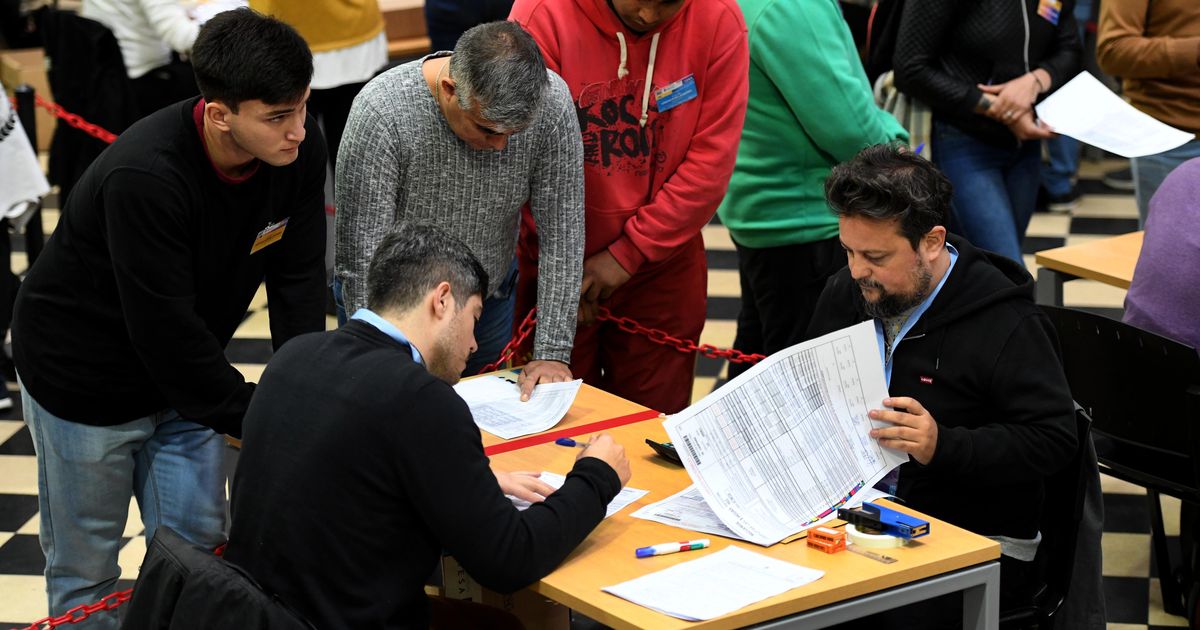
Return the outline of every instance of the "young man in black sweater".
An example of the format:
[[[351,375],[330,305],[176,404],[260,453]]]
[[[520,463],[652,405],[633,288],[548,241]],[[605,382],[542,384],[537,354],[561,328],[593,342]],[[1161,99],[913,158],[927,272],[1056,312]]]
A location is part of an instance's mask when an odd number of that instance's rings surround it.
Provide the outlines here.
[[[245,9],[217,15],[202,28],[191,58],[203,97],[172,105],[131,126],[90,166],[66,201],[60,222],[17,297],[13,330],[14,356],[22,387],[25,420],[30,427],[38,457],[41,532],[52,615],[111,592],[120,574],[117,559],[131,491],[138,500],[148,536],[162,523],[199,545],[214,546],[223,540],[225,501],[221,433],[237,435],[254,387],[226,360],[223,351],[265,278],[275,348],[298,334],[323,330],[324,239],[323,189],[326,155],[323,141],[305,106],[313,66],[307,45],[289,26]],[[116,615],[96,619],[97,627],[116,627]]]
[[[473,330],[487,292],[487,274],[465,244],[438,228],[401,223],[383,238],[368,268],[367,305],[336,331],[300,337],[277,353],[266,369],[245,418],[245,436],[233,487],[231,535],[225,558],[247,570],[263,588],[324,630],[368,628],[417,628],[430,626],[429,603],[422,586],[444,550],[450,553],[485,587],[507,592],[529,585],[554,569],[604,517],[607,504],[630,478],[623,449],[606,434],[595,437],[579,455],[563,486],[522,513],[509,502],[493,474],[468,407],[452,388],[476,344]]]
[[[911,507],[998,541],[1001,546],[1001,610],[1030,602],[1039,576],[1034,562],[1041,537],[1039,518],[1045,493],[1045,479],[1071,462],[1077,443],[1072,400],[1060,361],[1055,330],[1033,300],[1033,280],[1024,268],[1005,257],[981,250],[945,230],[951,195],[951,184],[931,163],[896,145],[875,145],[835,168],[825,184],[828,201],[839,217],[840,238],[849,265],[829,280],[815,310],[808,337],[815,337],[867,320],[874,320],[890,394],[869,417],[887,426],[870,431],[880,444],[910,454],[887,488]],[[956,594],[947,601],[891,616],[890,624],[874,618],[862,627],[930,628],[962,627],[961,598]]]

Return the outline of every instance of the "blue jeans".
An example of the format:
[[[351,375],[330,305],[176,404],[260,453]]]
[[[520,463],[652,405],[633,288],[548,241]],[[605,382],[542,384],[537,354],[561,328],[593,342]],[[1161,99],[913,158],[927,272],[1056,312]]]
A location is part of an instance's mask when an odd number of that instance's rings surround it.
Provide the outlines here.
[[[515,289],[518,271],[515,258],[508,273],[495,288],[491,296],[484,301],[482,314],[474,329],[475,338],[478,346],[476,352],[469,357],[463,376],[475,375],[485,366],[496,361],[504,347],[512,337],[515,302]],[[338,323],[342,326],[348,319],[343,300],[341,280],[335,276],[332,285]]]
[[[1134,158],[1130,161],[1135,188],[1135,196],[1139,214],[1139,228],[1144,228],[1149,209],[1149,203],[1154,194],[1170,172],[1184,162],[1200,156],[1200,140],[1193,140],[1181,146],[1166,152],[1154,155]]]
[[[196,544],[212,549],[224,542],[225,510],[225,476],[222,468],[223,440],[213,430],[183,419],[171,409],[116,426],[92,426],[64,420],[47,411],[21,387],[25,422],[29,427],[37,457],[41,547],[46,559],[45,573],[50,614],[58,615],[80,604],[94,602],[115,590],[120,571],[118,560],[131,494],[137,498],[148,541],[161,523]],[[109,613],[89,618],[89,630],[117,629],[117,615]]]
[[[948,124],[935,119],[931,141],[934,161],[954,186],[952,201],[956,230],[977,247],[1003,255],[1022,263],[1021,242],[1035,207],[1039,181],[1040,147],[1038,142],[1026,142],[1006,148],[998,148],[976,139]]]
[[[1041,184],[1051,196],[1063,196],[1070,192],[1072,185],[1072,180],[1077,174],[1080,158],[1081,142],[1065,135],[1058,135],[1045,141],[1048,150],[1049,162],[1041,166]],[[1078,33],[1081,43],[1085,40],[1085,24],[1092,16],[1092,0],[1078,0],[1075,5],[1074,14],[1078,27]]]

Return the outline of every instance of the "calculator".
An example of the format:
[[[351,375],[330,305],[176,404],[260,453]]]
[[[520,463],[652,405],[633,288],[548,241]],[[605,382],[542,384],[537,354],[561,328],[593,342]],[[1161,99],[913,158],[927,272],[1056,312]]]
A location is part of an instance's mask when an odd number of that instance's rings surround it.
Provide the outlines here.
[[[678,465],[682,466],[683,464],[672,442],[660,443],[656,442],[650,439],[645,439],[646,444],[650,445],[658,455]]]

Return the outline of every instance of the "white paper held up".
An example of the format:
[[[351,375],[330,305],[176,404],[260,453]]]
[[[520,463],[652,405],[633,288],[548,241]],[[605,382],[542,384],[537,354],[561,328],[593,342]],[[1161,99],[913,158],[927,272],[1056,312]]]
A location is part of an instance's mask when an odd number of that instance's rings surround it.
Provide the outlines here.
[[[1055,131],[1094,146],[1128,158],[1158,154],[1175,148],[1195,138],[1193,134],[1167,125],[1136,109],[1111,91],[1092,75],[1085,70],[1065,84],[1035,107],[1038,117]]]
[[[870,409],[879,408],[887,394],[880,351],[873,322],[866,321],[775,353],[692,406],[669,418],[664,425],[690,476],[709,507],[739,538],[766,546],[833,518],[835,512],[907,459],[907,455],[880,446],[868,433],[876,425],[867,415]]]
[[[480,428],[501,438],[508,439],[544,431],[554,426],[563,419],[571,407],[582,383],[581,379],[560,383],[537,384],[529,401],[521,402],[520,389],[515,383],[495,375],[490,375],[461,381],[453,387],[468,405],[476,423]]]
[[[607,587],[603,590],[639,605],[679,618],[691,621],[709,620],[814,581],[824,575],[823,571],[808,568],[731,546],[720,551],[615,585]]]

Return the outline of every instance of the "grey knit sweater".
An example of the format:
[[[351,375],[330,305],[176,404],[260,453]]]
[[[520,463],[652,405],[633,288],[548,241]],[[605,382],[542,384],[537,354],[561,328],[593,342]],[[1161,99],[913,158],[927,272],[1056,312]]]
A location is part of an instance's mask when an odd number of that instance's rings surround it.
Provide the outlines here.
[[[539,321],[534,342],[534,358],[569,362],[575,332],[584,245],[583,165],[581,137],[574,105],[565,82],[551,71],[549,88],[531,126],[512,135],[504,151],[473,150],[453,133],[437,106],[420,69],[427,56],[385,72],[368,83],[354,101],[340,147],[336,173],[336,275],[341,279],[344,303],[348,314],[366,305],[366,274],[371,255],[390,227],[399,220],[429,222],[446,229],[470,246],[496,287],[509,270],[514,257],[520,208],[530,202],[540,241],[538,292]]]

